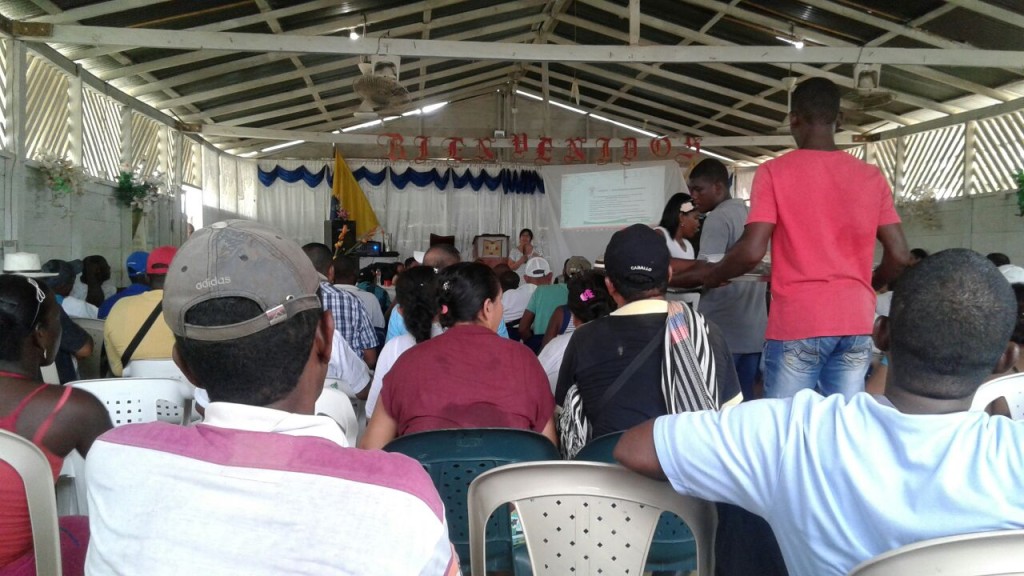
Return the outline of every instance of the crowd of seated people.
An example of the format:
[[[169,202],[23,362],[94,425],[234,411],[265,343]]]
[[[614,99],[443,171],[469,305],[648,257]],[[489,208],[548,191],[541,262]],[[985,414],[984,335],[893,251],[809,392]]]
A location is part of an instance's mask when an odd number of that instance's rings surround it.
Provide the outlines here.
[[[257,445],[264,447],[232,464],[234,476],[255,478],[276,456],[250,434],[314,437],[327,441],[317,459],[360,470],[403,468],[401,456],[387,456],[389,464],[366,459],[399,435],[453,427],[515,427],[542,433],[570,452],[604,433],[631,429],[616,456],[642,473],[669,477],[678,490],[722,503],[719,508],[718,563],[720,574],[740,574],[755,567],[762,574],[840,573],[871,554],[940,533],[915,526],[896,536],[882,529],[858,555],[834,552],[839,547],[856,549],[866,537],[852,529],[832,536],[824,551],[811,553],[793,543],[820,537],[777,529],[794,521],[759,497],[824,490],[800,477],[783,487],[757,488],[769,461],[758,452],[775,432],[756,431],[774,419],[744,412],[794,409],[881,412],[880,418],[909,418],[947,404],[975,429],[992,416],[961,414],[983,372],[1020,370],[1017,351],[1024,295],[1023,271],[1005,265],[999,270],[973,252],[947,251],[927,256],[895,285],[892,313],[876,340],[889,352],[892,369],[883,397],[823,398],[814,393],[729,407],[740,392],[727,346],[716,326],[684,304],[664,299],[671,268],[668,250],[652,228],[635,225],[614,235],[605,252],[605,270],[571,274],[566,288],[575,331],[550,341],[539,358],[527,347],[496,334],[503,322],[501,285],[494,271],[478,262],[410,267],[396,278],[396,309],[406,332],[385,345],[370,392],[369,425],[360,442],[366,457],[332,450],[347,443],[311,414],[334,350],[333,314],[323,311],[318,296],[304,313],[284,299],[289,321],[264,327],[236,328],[264,318],[260,306],[247,299],[212,293],[193,301],[195,281],[173,278],[192,266],[166,264],[162,300],[184,372],[211,395],[205,423],[195,430],[164,424],[122,427],[92,442],[111,426],[103,406],[85,392],[39,384],[39,366],[53,360],[62,310],[44,279],[0,275],[0,318],[13,328],[1,331],[6,353],[0,360],[0,423],[40,445],[57,473],[61,457],[76,448],[89,456],[89,489],[94,502],[91,536],[83,519],[62,518],[67,566],[81,571],[86,542],[92,541],[95,573],[140,569],[161,573],[158,559],[189,551],[216,566],[224,560],[206,558],[231,530],[259,529],[263,536],[279,528],[267,519],[268,510],[303,509],[303,517],[320,517],[280,494],[252,493],[249,480],[211,482],[209,475],[225,464],[218,455]],[[446,543],[429,479],[417,475],[414,501],[423,511],[419,534],[394,563],[450,571],[460,563]],[[316,566],[285,570],[283,562],[301,563],[309,555],[282,544],[283,557],[273,559],[246,547],[244,565],[254,571],[313,572],[350,561],[324,553]],[[31,542],[25,540],[27,519],[13,494],[5,496],[2,518],[14,535],[4,561],[20,569],[31,561]],[[338,481],[376,503],[409,500],[409,489],[326,469],[322,486]],[[990,326],[983,334],[961,330],[933,341],[927,354],[905,344],[939,329],[907,321],[927,308],[929,322],[960,317],[964,324]],[[309,284],[285,289],[292,295],[322,291],[324,281],[296,245],[288,245],[290,272],[273,274]],[[214,507],[204,529],[184,537],[186,501],[224,497],[237,504]],[[233,224],[196,234],[198,243],[221,230],[225,250],[237,248],[237,235],[266,236],[262,228]],[[847,460],[822,460],[822,448],[810,446],[798,455],[835,478]],[[750,448],[750,454],[721,449],[717,435],[749,433],[763,442],[731,444]],[[156,538],[165,543],[150,559],[126,553],[133,539]],[[399,533],[387,507],[375,522],[375,539]],[[131,512],[159,494],[173,494],[146,520]],[[139,477],[124,467],[145,460],[145,482],[174,482],[138,492]],[[913,369],[933,371],[907,384],[900,355],[911,354]],[[270,291],[269,276],[232,272],[238,280]],[[307,470],[293,461],[284,473],[297,491]],[[689,440],[683,455],[669,438],[703,438],[708,447],[697,451]],[[844,518],[849,510],[830,507],[825,493],[816,513]],[[984,513],[970,516],[976,529],[1000,529]],[[940,362],[935,356],[952,348],[974,356]],[[1017,425],[1005,418],[990,434],[1016,434]],[[845,490],[873,502],[872,492],[851,481]],[[879,426],[861,433],[880,434],[889,444],[904,441]],[[975,294],[979,303],[944,298],[945,293]],[[217,328],[228,326],[238,341],[216,339]],[[948,278],[971,278],[971,286],[949,286]],[[952,382],[939,393],[925,385],[933,381]],[[702,432],[659,432],[665,430],[700,425]],[[988,457],[980,456],[970,464],[986,471]],[[1004,494],[996,505],[1013,507],[1019,504]],[[266,509],[239,517],[234,508]],[[907,491],[917,489],[905,469]],[[903,520],[871,520],[874,527]],[[196,248],[182,258],[201,258]],[[562,414],[555,425],[555,398]],[[684,464],[700,457],[702,465]]]

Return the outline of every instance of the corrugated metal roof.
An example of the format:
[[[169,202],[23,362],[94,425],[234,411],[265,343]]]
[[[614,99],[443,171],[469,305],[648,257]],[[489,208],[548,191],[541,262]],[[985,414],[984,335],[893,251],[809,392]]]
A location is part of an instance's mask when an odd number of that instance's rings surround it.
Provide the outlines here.
[[[562,50],[573,45],[626,45],[629,40],[629,0],[346,0],[194,0],[121,2],[117,0],[0,0],[0,13],[10,19],[120,28],[345,37],[353,30],[368,37],[552,44]],[[361,102],[351,85],[361,74],[356,56],[275,51],[257,52],[52,44],[62,54],[131,95],[185,121],[256,128],[332,131],[366,121],[352,115]],[[808,46],[914,48],[970,48],[1024,51],[1024,13],[1018,0],[955,1],[914,0],[642,0],[639,44],[670,46],[786,46],[786,40],[806,42]],[[777,134],[787,112],[783,77],[825,74],[852,91],[852,64],[802,65],[721,62],[695,63],[550,63],[547,80],[554,99],[567,92],[574,77],[585,97],[580,107],[646,125],[661,133],[738,136]],[[884,65],[880,76],[881,88],[894,93],[894,100],[875,109],[847,111],[845,128],[863,133],[1019,99],[1023,68]],[[412,94],[408,108],[415,108],[425,95],[438,100],[469,93],[467,87],[510,89],[514,81],[541,88],[545,77],[540,64],[494,60],[474,64],[470,52],[457,59],[401,57],[400,82]],[[210,138],[217,147],[238,153],[268,146],[268,138]],[[763,155],[780,147],[741,146],[716,151],[737,158]]]

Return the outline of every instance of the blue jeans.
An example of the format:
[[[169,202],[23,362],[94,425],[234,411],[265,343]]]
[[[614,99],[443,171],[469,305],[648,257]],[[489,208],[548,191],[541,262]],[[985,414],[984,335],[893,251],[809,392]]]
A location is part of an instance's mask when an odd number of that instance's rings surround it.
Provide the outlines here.
[[[765,384],[765,398],[789,398],[802,389],[815,389],[825,395],[837,393],[843,394],[847,399],[864,390],[865,376],[870,365],[872,348],[870,335],[821,337],[785,341],[766,340],[763,357]]]
[[[745,354],[734,354],[732,355],[739,383],[743,397],[743,401],[754,400],[754,385],[761,372],[761,353],[747,353]]]

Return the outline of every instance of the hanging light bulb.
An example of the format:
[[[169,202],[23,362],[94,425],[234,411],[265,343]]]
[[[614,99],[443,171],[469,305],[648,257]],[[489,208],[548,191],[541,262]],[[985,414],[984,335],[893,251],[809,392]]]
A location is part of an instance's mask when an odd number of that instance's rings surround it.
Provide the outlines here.
[[[349,37],[351,40],[358,40],[360,37],[359,33],[358,33],[356,28],[352,28],[350,32]]]

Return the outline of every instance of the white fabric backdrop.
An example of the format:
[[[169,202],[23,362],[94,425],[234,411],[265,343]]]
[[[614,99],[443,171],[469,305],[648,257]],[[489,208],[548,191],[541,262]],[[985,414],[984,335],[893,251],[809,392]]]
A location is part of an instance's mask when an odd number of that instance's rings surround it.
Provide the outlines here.
[[[544,212],[548,209],[544,195],[503,194],[500,189],[492,192],[484,188],[475,193],[468,185],[464,189],[408,186],[399,190],[388,177],[377,187],[364,180],[360,185],[374,209],[388,238],[378,235],[375,240],[386,240],[388,250],[398,251],[403,258],[410,256],[414,250],[425,250],[429,243],[429,234],[455,235],[457,247],[467,259],[472,256],[472,237],[484,233],[507,234],[514,238],[522,227],[531,227],[541,240],[546,232]],[[258,219],[277,228],[301,244],[309,242],[323,242],[323,221],[327,219],[332,190],[326,181],[316,188],[310,188],[301,181],[289,185],[279,179],[266,188],[256,180],[257,161],[243,161],[249,165],[239,170],[251,172],[254,183],[243,185],[243,189],[254,186]],[[304,164],[310,170],[316,172],[326,163],[333,169],[333,161],[282,161],[259,161],[259,167],[267,171],[278,165],[290,171]],[[437,168],[440,172],[450,167],[444,163],[414,164],[399,161],[391,166],[401,174],[410,166],[419,171]],[[354,171],[364,165],[374,173],[386,166],[386,162],[350,160],[349,167]],[[511,166],[475,165],[468,169],[475,175],[485,168],[492,173]]]
[[[467,260],[472,256],[472,239],[479,234],[508,234],[513,239],[523,227],[531,227],[539,238],[547,231],[543,224],[547,203],[543,194],[504,194],[500,188],[492,192],[483,187],[476,193],[468,186],[459,190],[451,186],[442,191],[433,186],[422,188],[408,184],[405,189],[399,189],[387,178],[378,187],[361,180],[360,185],[370,201],[382,225],[391,238],[388,248],[398,251],[403,257],[411,255],[413,250],[424,250],[429,244],[430,233],[455,236],[456,246]],[[407,162],[397,162],[391,165],[394,171],[402,173],[411,166],[419,172],[435,168],[442,171],[449,167],[446,163],[414,164]],[[353,171],[364,166],[375,173],[388,164],[380,161],[351,161],[349,165]],[[493,174],[502,168],[516,168],[512,166],[474,165],[468,169],[476,176],[484,169]],[[517,168],[533,170],[532,165]],[[465,167],[455,167],[460,173]]]
[[[364,180],[360,183],[387,234],[387,249],[398,251],[403,258],[429,246],[429,234],[455,235],[457,247],[468,261],[472,254],[472,238],[480,233],[508,234],[514,244],[521,228],[531,228],[535,234],[535,242],[556,271],[570,255],[583,255],[592,261],[602,254],[613,229],[563,232],[560,227],[561,176],[568,173],[622,170],[622,165],[513,166],[475,165],[469,168],[474,175],[486,168],[491,174],[502,168],[537,169],[544,179],[546,194],[507,194],[482,188],[477,193],[470,188],[441,190],[433,186],[422,188],[410,185],[400,190],[387,178],[377,187]],[[255,196],[255,217],[277,228],[301,244],[309,242],[323,242],[323,223],[329,211],[331,190],[326,181],[314,189],[300,181],[290,185],[279,179],[271,187],[263,187],[256,179],[257,162],[243,160],[238,162],[239,190],[231,196],[239,201]],[[632,163],[631,168],[658,165],[666,165],[665,197],[686,189],[681,167],[673,162]],[[282,161],[258,162],[266,171],[278,165],[291,170],[303,165],[315,173],[327,162],[333,169],[333,161]],[[418,172],[436,168],[441,172],[450,166],[443,162],[419,164],[396,162],[391,167],[400,174],[411,166]],[[387,165],[387,161],[349,160],[349,168],[354,171],[363,165],[375,173]],[[225,205],[231,200],[223,197],[229,186],[224,178],[232,167],[221,167],[222,173],[217,192]]]
[[[326,179],[316,188],[310,188],[302,180],[289,184],[278,178],[270,187],[263,186],[257,179],[257,161],[248,161],[248,167],[243,168],[253,175],[256,192],[257,219],[278,229],[301,245],[311,242],[325,242],[323,222],[328,219],[329,203],[331,188]],[[268,171],[279,165],[289,171],[304,165],[313,172],[317,172],[325,165],[325,161],[280,160],[280,161],[259,161],[259,167]],[[333,160],[329,163],[333,171]]]

